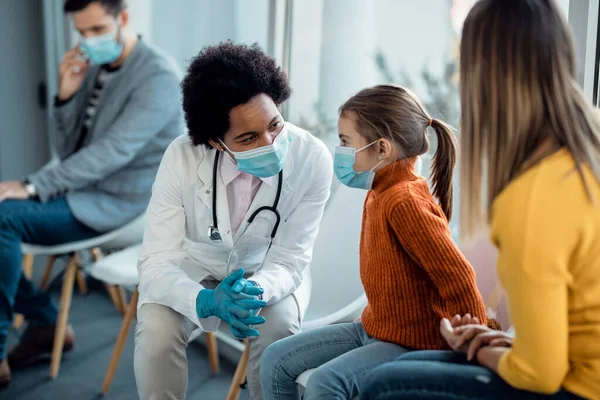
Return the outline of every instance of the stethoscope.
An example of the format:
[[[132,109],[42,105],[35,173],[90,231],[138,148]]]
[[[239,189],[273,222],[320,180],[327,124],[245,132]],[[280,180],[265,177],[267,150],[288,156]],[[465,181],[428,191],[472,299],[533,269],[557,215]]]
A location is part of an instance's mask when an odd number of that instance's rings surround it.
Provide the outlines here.
[[[275,223],[271,232],[267,252],[270,248],[273,240],[277,232],[281,218],[277,208],[279,202],[282,189],[282,177],[283,171],[280,171],[278,175],[278,185],[275,199],[272,206],[262,206],[257,209],[251,214],[243,231],[239,234],[237,239],[233,245],[234,250],[237,243],[260,212],[269,211],[275,215],[276,219]],[[216,243],[222,242],[222,237],[219,230],[217,220],[217,174],[220,151],[217,151],[215,156],[213,168],[212,209],[212,223],[209,227],[208,232],[208,238],[212,241]],[[233,253],[233,248],[229,255],[227,263],[227,277],[229,274],[229,270],[231,258]]]

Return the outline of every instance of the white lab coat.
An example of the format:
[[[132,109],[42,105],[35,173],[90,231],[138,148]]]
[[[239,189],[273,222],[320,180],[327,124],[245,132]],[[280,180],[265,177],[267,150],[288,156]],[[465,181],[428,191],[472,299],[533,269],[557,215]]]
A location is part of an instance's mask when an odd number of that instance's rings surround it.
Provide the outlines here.
[[[196,310],[196,298],[202,287],[199,282],[205,279],[222,280],[226,275],[226,263],[235,240],[239,237],[232,256],[230,273],[242,266],[264,290],[264,300],[271,304],[293,293],[302,312],[307,308],[311,285],[306,283],[314,242],[329,194],[333,170],[332,158],[325,145],[307,132],[286,122],[286,128],[292,138],[287,159],[283,168],[283,184],[278,210],[281,216],[281,222],[268,254],[267,248],[275,217],[272,212],[261,212],[242,236],[249,216],[259,207],[273,204],[276,194],[278,178],[274,177],[270,184],[262,183],[235,238],[231,234],[227,192],[219,170],[217,174],[217,220],[222,239],[221,244],[211,241],[207,234],[212,221],[213,164],[216,150],[193,145],[187,136],[178,137],[167,149],[158,171],[147,213],[147,225],[138,266],[140,277],[138,308],[147,303],[158,303],[169,307],[185,316],[205,331],[217,330],[220,320],[215,317],[199,320]],[[264,265],[258,270],[264,258]]]

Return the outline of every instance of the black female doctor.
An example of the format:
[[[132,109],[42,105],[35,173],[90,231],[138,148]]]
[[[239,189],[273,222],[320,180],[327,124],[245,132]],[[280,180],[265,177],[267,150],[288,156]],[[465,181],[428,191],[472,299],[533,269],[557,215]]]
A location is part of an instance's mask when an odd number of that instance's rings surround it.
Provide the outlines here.
[[[291,94],[286,75],[257,45],[247,46],[226,42],[203,50],[193,59],[182,84],[184,110],[189,134],[175,139],[166,152],[158,172],[147,214],[148,220],[139,266],[140,276],[140,297],[135,342],[135,374],[141,399],[181,399],[185,397],[188,377],[186,353],[187,339],[192,329],[199,327],[204,331],[215,331],[222,320],[230,324],[232,332],[239,337],[251,336],[248,381],[251,399],[262,399],[259,377],[259,361],[262,353],[269,344],[299,331],[310,292],[308,265],[311,259],[313,246],[329,193],[333,169],[331,156],[324,144],[309,133],[283,120],[278,108]],[[263,306],[258,317],[246,310]]]

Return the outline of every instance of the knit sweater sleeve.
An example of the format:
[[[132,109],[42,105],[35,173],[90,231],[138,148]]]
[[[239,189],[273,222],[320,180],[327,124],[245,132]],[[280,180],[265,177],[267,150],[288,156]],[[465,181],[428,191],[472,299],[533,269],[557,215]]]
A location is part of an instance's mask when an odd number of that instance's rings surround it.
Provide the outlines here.
[[[468,313],[479,318],[482,324],[486,324],[485,308],[482,298],[476,284],[474,270],[454,242],[451,235],[447,220],[438,206],[424,200],[412,198],[394,206],[390,214],[389,222],[403,248],[417,265],[424,269],[436,287],[443,301],[441,306],[433,305],[435,312],[439,314],[439,318],[450,317],[456,314],[464,315]]]

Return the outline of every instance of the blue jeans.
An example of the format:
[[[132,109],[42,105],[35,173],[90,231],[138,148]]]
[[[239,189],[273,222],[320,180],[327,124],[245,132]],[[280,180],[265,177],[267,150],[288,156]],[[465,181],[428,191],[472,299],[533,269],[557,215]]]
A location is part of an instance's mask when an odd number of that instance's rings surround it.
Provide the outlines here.
[[[347,399],[357,396],[367,373],[380,364],[394,359],[409,350],[395,344],[376,340],[368,335],[360,322],[333,325],[301,333],[281,340],[269,346],[263,354],[261,361],[260,374],[264,400],[281,399],[298,399],[298,386],[295,382],[298,376],[306,370],[317,368],[308,380],[304,396],[304,400],[323,399]]]
[[[76,220],[70,210],[65,199],[61,197],[43,204],[33,200],[7,200],[0,203],[0,360],[4,359],[6,355],[5,347],[8,330],[12,322],[14,313],[21,313],[31,325],[50,325],[55,323],[57,318],[57,310],[48,293],[38,290],[29,279],[25,278],[22,272],[22,265],[21,242],[42,245],[54,245],[91,238],[100,234]]]
[[[451,351],[418,351],[402,356],[391,362],[374,369],[366,380],[361,393],[360,399],[369,400],[433,399],[472,400],[481,399],[498,400],[511,399],[534,400],[560,400],[581,399],[580,397],[562,390],[553,395],[545,395],[521,390],[514,388],[504,381],[499,375],[484,367],[467,361],[465,356]]]

